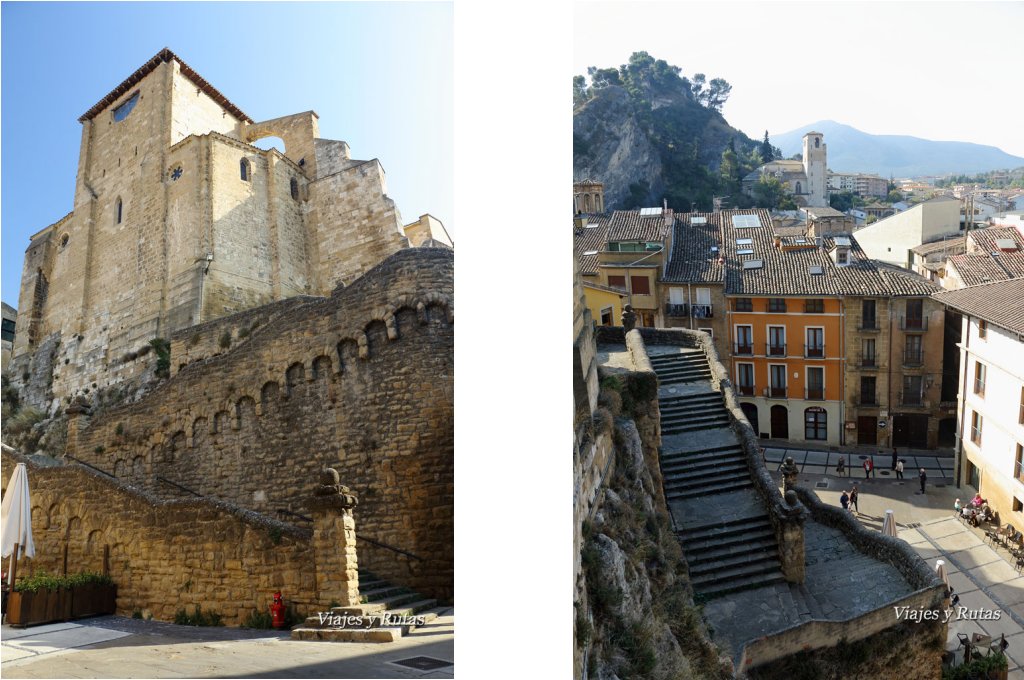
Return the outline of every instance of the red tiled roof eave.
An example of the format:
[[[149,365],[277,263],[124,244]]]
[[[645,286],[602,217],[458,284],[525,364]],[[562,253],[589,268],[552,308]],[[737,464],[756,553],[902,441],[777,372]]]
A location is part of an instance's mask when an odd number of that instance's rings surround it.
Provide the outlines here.
[[[175,60],[179,63],[182,73],[216,102],[235,117],[247,123],[254,123],[252,119],[242,111],[168,48],[164,48],[98,102],[79,118],[79,122],[90,120],[114,103],[121,97],[128,92],[146,76],[156,69],[160,64]]]

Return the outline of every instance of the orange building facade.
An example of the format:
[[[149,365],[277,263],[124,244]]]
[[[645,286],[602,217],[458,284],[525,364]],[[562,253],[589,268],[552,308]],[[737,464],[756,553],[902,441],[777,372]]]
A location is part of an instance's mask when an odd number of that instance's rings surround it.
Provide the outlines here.
[[[841,300],[837,298],[757,297],[730,297],[727,321],[731,338],[732,376],[745,413],[757,432],[773,439],[803,440],[837,444],[841,442],[844,417],[844,368],[845,352]]]

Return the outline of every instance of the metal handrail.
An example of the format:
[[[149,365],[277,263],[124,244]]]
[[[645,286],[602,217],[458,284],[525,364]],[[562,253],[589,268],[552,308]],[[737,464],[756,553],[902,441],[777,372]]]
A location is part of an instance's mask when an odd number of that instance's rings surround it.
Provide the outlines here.
[[[204,495],[184,486],[160,476],[157,476],[156,479],[160,481],[175,487],[192,494],[198,497],[205,497]]]
[[[117,479],[116,476],[97,467],[79,459],[71,455],[65,455],[65,458],[69,459],[112,478]]]
[[[409,557],[419,561],[423,561],[425,559],[408,551],[395,547],[357,532],[357,541],[363,541],[392,551]],[[288,515],[309,522],[314,520],[310,517],[284,508],[280,508],[276,510],[280,514]]]

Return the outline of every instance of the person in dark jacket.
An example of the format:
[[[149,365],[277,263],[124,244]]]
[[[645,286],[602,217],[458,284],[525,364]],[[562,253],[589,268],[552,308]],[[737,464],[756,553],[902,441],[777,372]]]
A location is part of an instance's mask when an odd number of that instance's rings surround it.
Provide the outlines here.
[[[853,511],[859,513],[859,507],[858,503],[859,497],[859,490],[856,484],[855,484],[850,492],[849,497],[850,505]]]
[[[849,506],[850,498],[846,490],[844,490],[840,498],[840,502],[844,510],[849,510]]]
[[[921,489],[921,493],[925,495],[927,476],[924,468],[920,469],[919,477]]]

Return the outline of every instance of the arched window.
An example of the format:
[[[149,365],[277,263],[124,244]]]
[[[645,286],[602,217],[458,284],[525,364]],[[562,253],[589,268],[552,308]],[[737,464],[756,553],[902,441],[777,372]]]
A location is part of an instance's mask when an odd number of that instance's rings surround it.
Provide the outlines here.
[[[121,198],[118,198],[116,202],[116,219],[115,224],[122,224],[123,208],[123,203]]]
[[[240,176],[241,180],[246,181],[250,181],[250,167],[249,163],[247,159],[242,159],[240,162]]]
[[[293,177],[290,182],[290,186],[291,196],[294,200],[299,200],[299,189],[297,180]]]
[[[820,138],[816,137],[815,138],[815,148],[820,148]]]
[[[796,183],[796,189],[795,193],[798,195],[802,193],[802,186],[801,184],[798,180]]]

